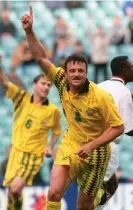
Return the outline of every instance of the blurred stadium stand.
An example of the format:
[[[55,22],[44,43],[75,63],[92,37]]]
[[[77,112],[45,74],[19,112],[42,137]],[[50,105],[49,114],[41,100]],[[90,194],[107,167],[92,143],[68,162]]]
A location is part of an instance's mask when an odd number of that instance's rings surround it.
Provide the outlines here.
[[[90,38],[88,34],[90,27],[92,31],[96,30],[97,26],[102,26],[107,33],[112,26],[112,18],[118,14],[121,18],[124,25],[125,29],[127,29],[129,20],[127,15],[123,11],[123,1],[101,1],[103,2],[97,1],[83,1],[81,7],[68,9],[63,3],[60,7],[49,8],[51,6],[42,2],[35,2],[35,0],[32,4],[35,18],[34,23],[34,29],[38,37],[47,47],[51,51],[52,55],[51,60],[57,62],[55,59],[56,55],[53,53],[56,42],[53,29],[58,16],[62,17],[68,27],[68,31],[67,44],[70,43],[70,45],[68,53],[74,51],[74,41],[81,41],[84,47],[85,52],[90,55],[91,49],[91,45]],[[22,28],[20,18],[21,20],[21,16],[28,12],[28,6],[32,2],[22,1],[10,1],[9,6],[10,13],[10,17],[12,22],[15,26],[17,31],[16,36],[12,36],[8,41],[2,37],[0,37],[0,53],[2,53],[4,58],[3,65],[4,70],[8,74],[10,73],[11,65],[11,59],[13,52],[25,35]],[[12,103],[4,97],[1,96],[0,103],[0,149],[0,163],[6,160],[7,156],[6,152],[7,148],[10,144],[11,139],[11,135],[13,110]],[[125,135],[122,138],[120,145],[120,167],[122,171],[122,176],[126,179],[130,180],[133,175],[133,138]],[[19,78],[21,78],[24,83],[26,88],[31,92],[32,90],[32,81],[34,77],[41,72],[37,65],[33,64],[34,65],[21,65],[16,69],[16,73]],[[108,51],[109,61],[116,55],[128,55],[132,60],[133,56],[133,45],[130,40],[126,43],[124,43],[120,46],[113,45],[109,45]],[[45,163],[40,172],[42,176],[45,183],[49,182],[50,165],[52,161],[51,159],[47,159]],[[49,95],[49,99],[54,103],[61,108],[61,107],[57,91],[54,86],[53,86]],[[88,71],[88,79],[93,81],[94,77],[93,64],[89,64]],[[63,114],[62,113],[62,125],[64,130],[66,126],[65,121]],[[103,76],[101,73],[99,77],[99,82],[103,80]],[[129,84],[128,86],[133,93],[133,85]],[[110,71],[108,67],[108,79],[110,76]],[[62,52],[59,56],[63,56]]]

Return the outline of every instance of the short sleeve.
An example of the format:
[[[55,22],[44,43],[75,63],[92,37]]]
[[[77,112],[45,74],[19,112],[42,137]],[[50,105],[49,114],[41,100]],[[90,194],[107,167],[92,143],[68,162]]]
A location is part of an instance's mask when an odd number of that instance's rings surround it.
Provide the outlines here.
[[[60,67],[56,67],[55,65],[51,64],[49,71],[48,71],[46,76],[47,76],[48,79],[54,82],[60,70],[64,70]]]
[[[119,126],[123,124],[123,121],[116,106],[112,96],[110,94],[103,92],[101,97],[99,101],[99,110],[104,119],[108,126],[109,127],[115,127]]]
[[[25,95],[26,94],[25,90],[21,89],[14,84],[10,82],[6,91],[6,94],[7,98],[12,99],[13,102],[15,106],[18,105]]]
[[[61,117],[59,109],[56,109],[54,115],[54,119],[53,117],[54,124],[52,128],[53,133],[57,135],[60,135],[61,133]]]
[[[123,95],[125,96],[121,98],[119,104],[119,111],[122,118],[124,122],[124,132],[127,133],[132,130],[133,130],[133,106],[132,99],[131,95],[127,94],[128,95]]]
[[[46,75],[48,79],[54,83],[59,92],[59,95],[62,96],[63,92],[67,85],[67,81],[65,77],[65,72],[63,68],[59,67],[57,68],[53,65],[51,65],[51,69],[48,71],[47,75]]]

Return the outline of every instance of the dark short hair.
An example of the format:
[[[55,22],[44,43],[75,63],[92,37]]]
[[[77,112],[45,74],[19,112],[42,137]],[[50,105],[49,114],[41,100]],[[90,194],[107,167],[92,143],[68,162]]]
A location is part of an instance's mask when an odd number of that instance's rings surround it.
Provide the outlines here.
[[[74,62],[72,63],[78,62],[85,63],[86,67],[86,71],[88,68],[88,63],[86,57],[81,54],[75,53],[67,57],[65,61],[64,66],[65,72],[67,69],[67,64],[72,61]]]
[[[111,62],[110,65],[112,73],[112,75],[117,76],[119,76],[122,72],[123,69],[128,67],[128,61],[127,63],[128,59],[128,56],[116,56],[118,57],[114,57]]]
[[[40,74],[36,76],[33,80],[33,84],[38,82],[41,78],[45,78],[45,75],[44,74]]]

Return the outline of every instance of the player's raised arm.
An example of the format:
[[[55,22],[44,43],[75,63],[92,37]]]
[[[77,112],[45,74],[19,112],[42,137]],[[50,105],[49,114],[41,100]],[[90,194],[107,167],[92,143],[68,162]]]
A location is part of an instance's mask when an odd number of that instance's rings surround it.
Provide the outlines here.
[[[9,84],[9,80],[5,73],[3,72],[1,64],[2,62],[2,55],[0,55],[0,84],[3,85],[3,86],[6,90]]]
[[[12,99],[14,105],[17,106],[17,105],[20,101],[20,99],[21,99],[25,96],[26,92],[25,90],[21,89],[17,86],[11,82],[10,81],[2,69],[1,65],[2,59],[2,55],[0,55],[0,84],[3,85],[4,88],[6,92],[6,97],[10,99]]]
[[[35,34],[33,31],[32,27],[33,23],[33,15],[32,6],[30,6],[29,9],[29,14],[25,14],[21,19],[22,25],[24,30],[26,34],[27,39],[29,46],[30,49],[33,57],[39,64],[44,72],[45,72],[46,74],[49,69],[51,65],[51,62],[48,60],[46,51],[43,45],[40,43]]]

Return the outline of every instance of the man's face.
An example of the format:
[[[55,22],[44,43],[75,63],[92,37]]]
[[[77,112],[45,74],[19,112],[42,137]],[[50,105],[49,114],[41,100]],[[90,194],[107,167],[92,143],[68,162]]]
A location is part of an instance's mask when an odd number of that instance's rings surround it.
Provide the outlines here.
[[[34,83],[33,87],[34,89],[34,93],[40,97],[40,98],[44,98],[47,97],[48,94],[50,90],[51,86],[51,82],[50,81],[45,79],[43,77],[39,79],[37,83]]]
[[[74,88],[78,88],[78,87],[80,88],[85,82],[87,74],[87,71],[85,63],[79,62],[74,62],[72,61],[67,64],[66,74],[65,72],[66,79],[67,79],[70,86]]]

